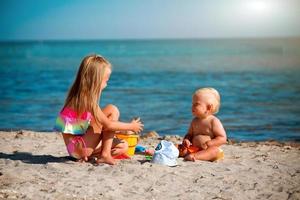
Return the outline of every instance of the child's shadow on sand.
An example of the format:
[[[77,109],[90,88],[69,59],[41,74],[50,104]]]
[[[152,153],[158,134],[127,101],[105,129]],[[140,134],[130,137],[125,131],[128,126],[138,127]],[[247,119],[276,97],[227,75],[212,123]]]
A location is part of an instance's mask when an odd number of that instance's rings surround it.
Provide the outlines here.
[[[39,164],[56,163],[61,163],[69,161],[74,161],[76,160],[69,156],[57,157],[50,155],[32,155],[32,153],[26,152],[19,152],[17,151],[11,154],[8,154],[0,152],[0,159],[21,160],[23,163],[34,164]]]

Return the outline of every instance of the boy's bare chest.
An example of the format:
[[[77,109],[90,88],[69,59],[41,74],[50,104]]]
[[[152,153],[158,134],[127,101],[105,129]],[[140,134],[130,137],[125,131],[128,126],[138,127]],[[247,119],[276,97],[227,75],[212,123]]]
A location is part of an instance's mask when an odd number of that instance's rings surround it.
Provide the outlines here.
[[[193,136],[200,135],[209,135],[207,136],[213,137],[212,128],[209,122],[205,121],[203,122],[195,121],[193,124]]]

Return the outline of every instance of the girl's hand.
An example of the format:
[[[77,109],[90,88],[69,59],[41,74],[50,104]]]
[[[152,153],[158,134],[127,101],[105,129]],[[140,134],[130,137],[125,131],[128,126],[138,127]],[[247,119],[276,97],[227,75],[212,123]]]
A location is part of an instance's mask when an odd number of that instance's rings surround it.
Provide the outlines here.
[[[137,119],[133,119],[131,122],[132,127],[132,131],[135,131],[133,132],[138,133],[142,131],[143,130],[143,126],[144,126],[140,120],[140,118],[135,118]]]
[[[184,146],[188,148],[190,145],[191,147],[191,143],[188,139],[184,139],[182,143]]]

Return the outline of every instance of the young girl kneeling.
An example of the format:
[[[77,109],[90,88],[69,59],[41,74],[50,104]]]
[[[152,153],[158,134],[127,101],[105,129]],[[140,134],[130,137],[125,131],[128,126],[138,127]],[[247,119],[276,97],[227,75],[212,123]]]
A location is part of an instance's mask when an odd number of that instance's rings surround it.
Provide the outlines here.
[[[76,78],[69,91],[63,107],[56,121],[55,129],[62,133],[68,152],[71,156],[79,160],[83,160],[87,161],[90,156],[98,156],[97,163],[115,164],[116,162],[113,156],[117,156],[126,152],[128,147],[127,143],[125,141],[114,138],[115,131],[126,131],[128,130],[138,132],[142,131],[143,125],[139,119],[132,120],[130,123],[125,123],[118,121],[120,114],[118,108],[115,106],[110,104],[103,108],[98,105],[102,90],[106,87],[112,71],[110,63],[104,58],[98,55],[85,56],[81,63]]]

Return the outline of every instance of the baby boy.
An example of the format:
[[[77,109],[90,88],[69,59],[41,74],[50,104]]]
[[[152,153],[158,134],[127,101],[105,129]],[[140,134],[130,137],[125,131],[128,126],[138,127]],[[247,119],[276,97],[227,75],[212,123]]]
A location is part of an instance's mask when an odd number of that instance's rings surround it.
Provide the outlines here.
[[[194,117],[191,123],[187,134],[186,134],[182,143],[179,147],[180,156],[184,157],[185,160],[189,161],[202,160],[209,161],[213,161],[219,158],[223,155],[223,151],[219,147],[226,143],[227,138],[226,133],[220,120],[214,115],[218,112],[220,105],[220,96],[217,90],[213,88],[201,88],[194,93],[192,103],[192,113]]]

